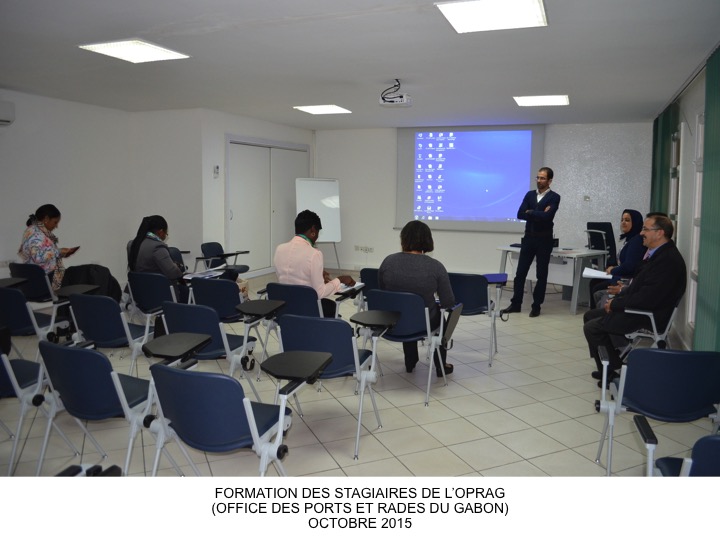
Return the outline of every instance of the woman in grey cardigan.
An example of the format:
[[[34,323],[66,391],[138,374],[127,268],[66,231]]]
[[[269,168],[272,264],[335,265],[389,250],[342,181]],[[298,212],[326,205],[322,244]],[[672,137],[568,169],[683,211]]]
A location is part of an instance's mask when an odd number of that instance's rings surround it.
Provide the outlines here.
[[[378,273],[379,288],[387,290],[414,293],[421,296],[429,310],[431,326],[435,327],[439,324],[440,308],[449,308],[455,305],[455,300],[446,269],[442,263],[426,255],[434,250],[434,244],[430,228],[422,221],[409,221],[400,233],[402,252],[387,256],[380,266]],[[419,360],[417,342],[403,342],[403,348],[407,373],[411,373]],[[445,363],[447,351],[440,347],[440,356],[444,365],[445,374],[451,374],[454,366]],[[434,360],[438,376],[442,376],[439,363],[440,359],[436,353]],[[436,294],[440,302],[436,301]]]

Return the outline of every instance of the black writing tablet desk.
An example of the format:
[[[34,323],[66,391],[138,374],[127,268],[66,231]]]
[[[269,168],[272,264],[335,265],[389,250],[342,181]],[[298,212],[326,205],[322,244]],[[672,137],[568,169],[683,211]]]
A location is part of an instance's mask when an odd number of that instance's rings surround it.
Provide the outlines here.
[[[69,297],[74,294],[87,294],[95,291],[100,288],[98,285],[86,284],[76,284],[62,287],[56,290],[55,294],[59,300],[64,301],[68,301]]]
[[[189,367],[186,363],[191,356],[211,341],[211,336],[207,334],[187,333],[174,333],[164,335],[154,339],[144,344],[142,348],[143,353],[148,357],[162,358],[162,364],[171,365],[177,363],[183,364],[183,369]]]
[[[276,386],[275,405],[280,397],[282,401],[281,406],[285,407],[287,399],[290,395],[294,396],[298,412],[302,418],[302,413],[296,393],[300,389],[307,384],[313,384],[332,361],[331,353],[304,351],[288,351],[271,356],[261,364],[260,369],[277,380]],[[288,381],[283,387],[279,386],[282,380]]]
[[[236,308],[243,316],[244,328],[244,339],[248,342],[250,329],[255,328],[263,349],[263,354],[261,362],[267,358],[267,341],[269,337],[270,327],[269,323],[266,338],[264,343],[257,328],[263,319],[270,321],[276,317],[280,309],[285,305],[285,301],[277,300],[257,299],[259,300],[248,300],[237,305]],[[245,369],[252,370],[254,366],[254,360],[250,367]]]
[[[0,279],[0,288],[10,287],[14,287],[23,283],[28,280],[25,278],[20,278],[11,277],[5,278]]]
[[[285,301],[279,300],[274,300],[260,299],[258,300],[251,300],[241,303],[236,306],[237,310],[249,319],[259,320],[262,319],[270,319],[274,318],[279,310],[285,305]]]
[[[360,294],[361,301],[357,303],[358,311],[360,311],[364,303],[362,292],[366,284],[360,282],[356,282],[354,286],[350,287],[344,286],[337,292],[335,294],[335,301],[337,305],[349,299],[354,299]]]
[[[374,370],[376,363],[376,347],[378,339],[395,326],[400,318],[401,313],[396,311],[370,310],[366,311],[361,311],[351,316],[349,320],[356,325],[364,327],[358,333],[364,336],[363,348],[369,337],[372,341],[372,361],[371,370]]]
[[[196,257],[193,272],[194,274],[197,270],[198,264],[202,261],[207,269],[210,269],[210,261],[215,260],[222,260],[223,264],[217,266],[222,266],[224,270],[228,266],[234,266],[232,265],[226,265],[225,260],[230,257],[235,257],[235,263],[238,255],[250,254],[250,250],[241,250],[227,253],[223,253],[207,257],[203,256],[199,257]]]

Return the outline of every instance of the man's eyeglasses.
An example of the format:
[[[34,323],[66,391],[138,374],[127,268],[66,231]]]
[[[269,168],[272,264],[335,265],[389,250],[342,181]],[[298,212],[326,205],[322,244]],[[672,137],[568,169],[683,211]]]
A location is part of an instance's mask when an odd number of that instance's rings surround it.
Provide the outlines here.
[[[535,179],[538,180],[547,180],[547,178],[545,177],[540,176],[536,176]]]
[[[645,227],[642,227],[641,231],[645,232],[650,231],[656,231],[661,229],[658,227],[649,228]]]

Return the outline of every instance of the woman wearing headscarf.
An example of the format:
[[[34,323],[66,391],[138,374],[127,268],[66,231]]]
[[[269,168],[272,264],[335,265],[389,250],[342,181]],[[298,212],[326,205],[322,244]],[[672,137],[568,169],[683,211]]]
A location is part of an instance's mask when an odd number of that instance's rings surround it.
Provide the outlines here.
[[[634,276],[638,266],[643,259],[646,249],[640,234],[643,224],[643,216],[639,211],[632,209],[626,209],[622,212],[620,227],[621,231],[620,240],[624,240],[624,244],[618,255],[618,266],[608,266],[605,271],[612,276],[611,280],[591,280],[590,285],[591,292],[590,299],[590,306],[593,310],[596,306],[595,293],[605,290],[609,284],[613,284],[622,279],[630,279]]]

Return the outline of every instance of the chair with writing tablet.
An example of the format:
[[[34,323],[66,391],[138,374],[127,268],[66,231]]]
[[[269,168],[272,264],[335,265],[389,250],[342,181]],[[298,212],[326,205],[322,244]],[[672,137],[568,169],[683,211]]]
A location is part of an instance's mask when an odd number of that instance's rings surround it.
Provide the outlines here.
[[[53,339],[53,332],[60,326],[69,327],[69,322],[65,317],[57,315],[57,310],[53,309],[50,314],[35,309],[18,288],[2,287],[0,291],[0,326],[8,327],[12,336],[26,336],[35,334],[40,341],[49,339]],[[19,351],[13,346],[18,356],[22,356]]]
[[[167,443],[175,440],[194,473],[199,476],[200,472],[186,450],[185,446],[207,453],[225,453],[251,448],[260,459],[259,476],[264,476],[271,462],[281,476],[287,475],[281,461],[289,451],[283,443],[283,434],[289,429],[292,419],[290,409],[282,406],[252,402],[247,398],[238,380],[223,374],[183,370],[155,363],[150,369],[157,398],[157,417],[149,423],[149,428],[156,438],[156,453],[152,474],[156,476],[160,460],[160,455]]]
[[[151,322],[157,317],[162,315],[162,303],[168,301],[177,302],[175,291],[169,279],[164,275],[159,273],[139,272],[132,271],[128,273],[128,285],[131,299],[136,309],[141,312],[145,320],[144,340],[146,343],[153,329]]]
[[[428,374],[425,405],[429,405],[430,390],[433,370],[435,371],[433,364],[434,352],[440,348],[444,339],[451,339],[450,335],[444,336],[445,310],[441,310],[439,324],[435,329],[431,326],[428,308],[424,304],[422,297],[413,293],[381,290],[375,289],[367,292],[368,310],[396,311],[401,313],[399,321],[393,328],[383,335],[384,339],[396,342],[417,342],[423,340],[427,343],[426,349],[425,360],[428,364]],[[447,383],[443,362],[440,363],[443,381],[446,387]]]
[[[77,331],[75,342],[92,341],[96,347],[114,349],[127,347],[131,349],[131,359],[130,374],[134,371],[136,360],[148,338],[143,325],[129,323],[126,315],[122,310],[118,302],[108,296],[75,294],[70,296],[70,304],[71,312]]]
[[[256,339],[250,337],[250,331],[254,329],[257,338],[265,351],[265,343],[258,329],[263,319],[261,318],[249,322],[237,308],[238,305],[243,303],[244,299],[238,288],[237,283],[224,279],[193,278],[191,282],[195,303],[213,308],[217,312],[221,322],[226,324],[244,322],[244,340]]]
[[[321,300],[318,297],[317,293],[312,287],[301,285],[284,284],[272,282],[267,284],[265,291],[269,300],[280,301],[286,302],[277,314],[278,317],[285,314],[314,317],[322,317],[323,313]],[[267,326],[265,340],[267,345],[271,330],[274,331],[279,341],[276,318],[264,321]]]
[[[113,418],[125,418],[129,425],[129,430],[124,472],[128,473],[135,440],[142,427],[145,416],[150,412],[152,401],[150,394],[150,384],[148,380],[117,373],[105,355],[98,351],[89,348],[63,346],[45,341],[40,343],[42,363],[49,380],[49,394],[53,399],[50,404],[49,418],[38,461],[37,474],[41,472],[49,440],[52,421],[60,412],[65,411],[74,418],[78,426],[104,459],[108,456],[100,444],[86,426],[88,422],[109,420]],[[108,430],[100,430],[95,433],[99,436]]]
[[[326,352],[332,354],[332,361],[319,376],[319,380],[346,378],[353,378],[357,381],[355,393],[359,396],[354,458],[358,458],[364,398],[366,391],[369,393],[379,428],[382,426],[375,398],[373,386],[378,380],[371,350],[358,349],[353,329],[349,323],[340,319],[284,315],[278,318],[283,352],[298,351]],[[297,394],[293,394],[298,405]],[[302,415],[300,408],[298,412]],[[278,380],[278,390],[280,385]]]
[[[368,267],[360,269],[360,280],[364,285],[364,286],[361,292],[362,295],[363,309],[367,309],[367,303],[365,299],[365,296],[369,290],[375,289],[379,289],[378,273],[378,269],[374,268],[366,268]]]
[[[249,266],[236,264],[238,255],[249,253],[246,251],[237,251],[229,253],[225,253],[222,245],[217,242],[207,242],[200,245],[203,256],[198,259],[204,262],[206,269],[211,269],[222,266],[230,270],[234,270],[241,274],[249,271]],[[227,262],[232,258],[232,263]]]
[[[601,356],[603,368],[601,399],[595,402],[596,411],[606,414],[605,423],[598,447],[596,462],[600,463],[604,442],[607,437],[607,454],[606,469],[607,475],[611,475],[614,428],[616,417],[623,412],[633,412],[644,417],[636,425],[642,436],[652,432],[645,417],[664,423],[687,423],[706,418],[710,419],[711,430],[718,431],[717,405],[720,401],[720,352],[665,350],[644,348],[632,350],[621,369],[619,378],[608,380],[608,362],[604,349]],[[645,437],[647,476],[653,475],[654,452],[658,442],[654,437]]]
[[[449,273],[450,284],[457,302],[459,302],[463,304],[461,316],[487,315],[490,319],[489,366],[492,366],[494,355],[497,351],[497,342],[496,315],[494,302],[489,298],[489,285],[486,277],[478,274]]]
[[[40,363],[23,359],[10,359],[9,355],[12,347],[10,328],[0,325],[0,399],[17,398],[20,406],[17,415],[17,425],[15,433],[11,432],[7,426],[3,425],[13,442],[8,467],[8,476],[13,475],[19,444],[22,438],[24,421],[28,416],[36,417],[36,409],[50,421],[52,426],[63,439],[71,450],[77,454],[77,450],[64,433],[49,417],[49,410],[46,403],[36,404],[36,397],[43,394],[47,386],[47,379]]]
[[[229,363],[229,373],[232,377],[236,369],[240,368],[241,378],[243,372],[242,365],[249,365],[247,357],[252,353],[256,341],[253,336],[245,340],[243,336],[227,333],[224,325],[220,320],[216,311],[208,306],[165,302],[163,306],[163,317],[169,334],[184,333],[206,334],[211,337],[211,342],[194,353],[193,358],[200,360],[218,360],[224,357]],[[248,382],[257,400],[261,401],[259,395],[252,382],[252,376],[244,377]]]

